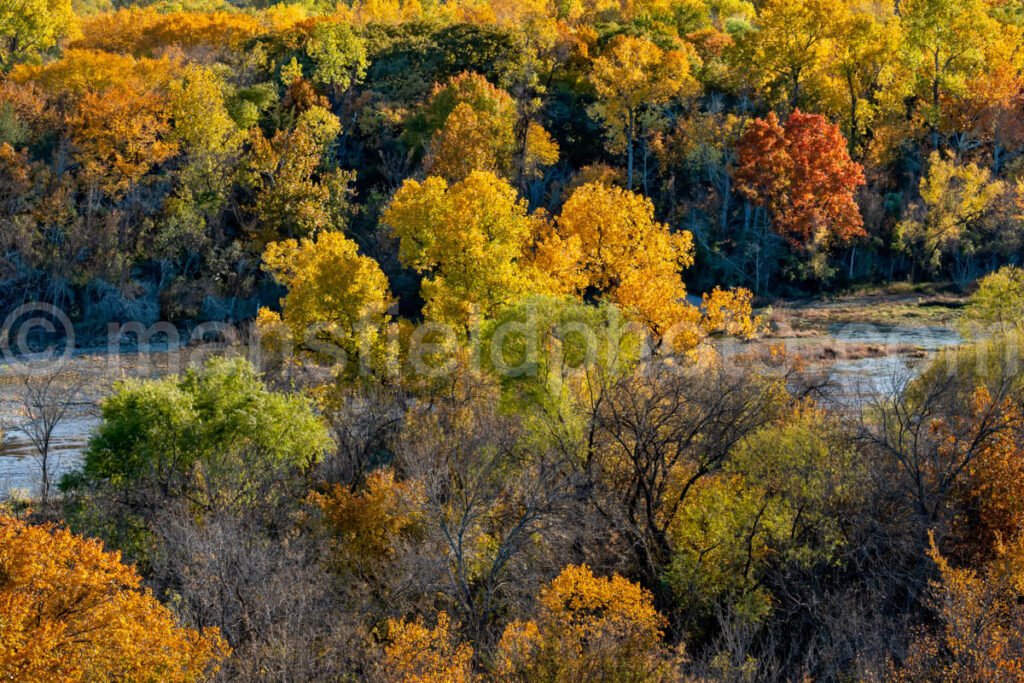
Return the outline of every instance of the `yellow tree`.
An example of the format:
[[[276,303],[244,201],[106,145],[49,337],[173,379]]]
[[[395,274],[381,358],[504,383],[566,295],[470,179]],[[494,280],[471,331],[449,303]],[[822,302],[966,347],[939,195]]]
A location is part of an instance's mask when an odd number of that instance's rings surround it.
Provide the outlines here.
[[[17,62],[35,59],[42,53],[52,49],[75,32],[77,22],[71,0],[21,0],[17,2],[0,2],[0,73],[8,71]]]
[[[673,675],[673,655],[661,639],[667,622],[654,608],[652,596],[639,586],[618,575],[607,578],[595,576],[587,566],[567,566],[539,595],[537,616],[534,620],[513,622],[506,628],[499,645],[497,672],[501,680],[525,681],[577,681],[594,680],[610,682],[657,681],[677,680]]]
[[[199,65],[189,65],[181,78],[173,82],[170,88],[170,110],[173,123],[171,138],[178,143],[185,155],[185,161],[178,175],[178,186],[165,205],[167,220],[161,235],[165,247],[172,251],[201,244],[209,224],[214,223],[227,202],[244,136],[228,113],[223,93],[223,83],[213,70]]]
[[[1006,183],[992,178],[989,170],[973,164],[961,164],[934,151],[929,158],[929,172],[920,181],[920,193],[923,204],[915,207],[917,214],[900,223],[898,229],[904,243],[924,266],[936,271],[941,265],[944,257],[951,256],[955,259],[969,256],[981,246],[994,222],[994,211],[1006,191]]]
[[[355,242],[338,232],[322,232],[314,239],[292,240],[270,243],[263,254],[264,268],[289,290],[282,300],[283,320],[293,340],[300,345],[330,353],[338,347],[347,354],[378,353],[389,319],[388,310],[393,302],[386,277],[375,260],[359,253]],[[275,313],[263,308],[258,319],[264,330],[271,330],[282,319]]]
[[[905,75],[892,81],[901,96],[911,96],[923,103],[922,112],[923,121],[932,132],[933,147],[939,147],[939,134],[944,122],[944,102],[955,95],[963,94],[971,78],[983,70],[987,45],[1001,34],[1000,26],[989,14],[990,3],[985,0],[902,0],[900,7],[901,24],[903,31],[900,42],[904,49]]]
[[[860,147],[860,141],[878,114],[877,92],[891,75],[899,56],[899,23],[888,7],[878,0],[868,0],[837,14],[833,37],[827,57],[826,66],[827,73],[822,94],[823,105],[841,120],[852,153]]]
[[[699,86],[692,74],[690,62],[697,57],[692,51],[676,50],[665,51],[647,39],[622,34],[612,39],[599,57],[593,61],[590,79],[599,99],[590,111],[605,123],[614,147],[625,150],[627,158],[627,188],[633,188],[635,142],[644,127],[643,113],[653,111],[673,98],[697,93]]]
[[[32,82],[47,95],[52,106],[58,109],[68,106],[66,124],[75,159],[89,188],[99,190],[115,200],[121,199],[154,167],[173,156],[177,151],[177,145],[170,137],[170,110],[168,87],[179,67],[168,59],[139,59],[100,52],[75,50],[66,52],[64,59],[37,67],[20,66],[11,74],[14,82]]]
[[[771,101],[785,101],[791,109],[797,107],[804,96],[809,81],[820,78],[822,65],[832,50],[832,40],[837,21],[847,13],[845,0],[767,0],[760,9],[757,21],[757,29],[746,34],[738,45],[737,55],[745,72],[752,71],[754,85],[763,89]]]
[[[140,586],[140,579],[134,569],[121,563],[119,553],[105,552],[100,542],[81,538],[65,530],[46,526],[32,526],[11,517],[0,516],[0,670],[5,680],[41,683],[89,683],[101,681],[190,683],[204,681],[230,651],[214,628],[201,633],[177,625],[170,611]]]
[[[382,679],[390,683],[466,683],[472,679],[472,665],[473,649],[467,644],[458,642],[452,630],[450,619],[444,611],[437,615],[437,622],[434,628],[427,627],[420,621],[388,620],[388,631],[389,641],[385,648]]]
[[[422,295],[426,305],[423,313],[430,319],[466,329],[477,316],[488,317],[527,293],[538,292],[539,286],[523,256],[532,240],[538,219],[528,214],[526,204],[506,181],[488,172],[477,171],[450,186],[443,178],[430,177],[423,181],[407,180],[396,193],[383,215],[383,221],[399,239],[399,258],[403,264],[423,275]]]
[[[423,146],[428,150],[423,164],[429,174],[440,176],[451,182],[461,180],[475,170],[488,171],[505,176],[509,176],[515,143],[515,127],[517,119],[516,102],[507,92],[490,84],[481,74],[464,72],[449,80],[446,84],[437,86],[422,111],[409,122],[407,137],[415,146]]]
[[[696,323],[700,313],[685,301],[686,291],[680,273],[693,263],[692,236],[687,232],[670,232],[668,226],[655,220],[653,204],[647,198],[627,190],[598,183],[589,183],[578,188],[566,202],[553,230],[543,237],[537,249],[536,262],[539,268],[551,273],[564,291],[579,295],[589,290],[606,295],[615,302],[635,312],[655,333],[664,334],[680,322]]]
[[[252,208],[256,223],[254,230],[258,238],[265,243],[281,237],[307,237],[317,230],[342,227],[337,222],[344,217],[352,173],[325,167],[324,156],[329,145],[341,131],[340,120],[321,106],[313,106],[300,114],[292,131],[280,130],[268,141],[256,127],[251,134],[253,148],[248,166],[245,170],[245,183],[257,194]]]
[[[194,154],[220,154],[235,151],[242,142],[241,136],[225,105],[222,80],[211,69],[200,65],[187,66],[181,78],[173,82],[170,87],[170,99],[174,128],[173,134],[185,151]]]

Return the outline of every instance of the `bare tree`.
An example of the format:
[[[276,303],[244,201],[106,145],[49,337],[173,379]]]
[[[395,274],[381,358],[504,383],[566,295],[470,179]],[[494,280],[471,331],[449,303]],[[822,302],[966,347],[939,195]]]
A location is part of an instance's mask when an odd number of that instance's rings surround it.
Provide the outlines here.
[[[595,417],[598,429],[591,455],[591,471],[598,491],[597,502],[602,512],[625,532],[647,586],[657,586],[660,574],[670,560],[672,552],[668,531],[694,485],[702,478],[721,469],[732,449],[740,440],[768,422],[775,415],[779,393],[771,391],[772,382],[741,368],[734,372],[723,367],[686,368],[656,363],[642,367],[633,375],[623,378],[608,394]]]
[[[65,422],[76,406],[82,406],[84,390],[90,378],[67,363],[59,363],[44,369],[35,369],[19,377],[14,392],[15,416],[7,429],[22,434],[29,443],[39,471],[38,495],[40,504],[45,507],[49,501],[56,473],[60,466],[59,451],[55,448],[60,425]]]
[[[471,641],[484,650],[495,645],[502,615],[530,601],[547,574],[565,561],[563,549],[569,541],[577,484],[572,465],[560,453],[531,444],[518,418],[499,412],[496,397],[482,387],[470,387],[464,395],[425,406],[411,416],[396,448],[401,468],[424,483],[433,542],[441,549],[444,567],[439,588],[451,603]]]

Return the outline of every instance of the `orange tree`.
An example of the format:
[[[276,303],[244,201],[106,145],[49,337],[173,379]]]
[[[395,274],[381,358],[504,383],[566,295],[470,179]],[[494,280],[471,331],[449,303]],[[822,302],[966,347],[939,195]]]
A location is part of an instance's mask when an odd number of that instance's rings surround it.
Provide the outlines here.
[[[622,682],[675,680],[672,654],[662,641],[663,630],[668,622],[654,609],[652,596],[639,586],[618,575],[607,578],[595,576],[587,566],[567,566],[540,594],[537,618],[526,622],[513,622],[507,628],[500,642],[498,668],[502,680],[524,680],[572,681],[593,680]]]
[[[171,612],[140,586],[140,578],[134,569],[121,563],[119,553],[105,552],[98,541],[81,538],[65,530],[49,526],[33,526],[8,516],[0,516],[0,675],[4,680],[43,683],[66,683],[106,681],[183,683],[204,680],[230,652],[216,628],[201,632],[177,626]]]
[[[796,109],[783,125],[773,112],[765,119],[755,119],[738,144],[738,163],[735,175],[739,190],[753,203],[768,208],[776,231],[794,247],[805,249],[836,242],[843,242],[864,235],[863,220],[853,195],[865,182],[862,166],[850,159],[846,141],[838,128],[820,115],[803,113]]]

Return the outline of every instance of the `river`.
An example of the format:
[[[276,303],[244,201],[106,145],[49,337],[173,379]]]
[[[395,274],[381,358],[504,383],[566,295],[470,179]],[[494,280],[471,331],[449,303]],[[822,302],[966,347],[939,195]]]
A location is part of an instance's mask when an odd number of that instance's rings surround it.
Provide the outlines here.
[[[828,369],[837,388],[836,400],[855,405],[875,395],[887,392],[918,372],[938,350],[961,343],[961,336],[951,327],[927,326],[876,325],[861,323],[832,324],[821,333],[813,336],[776,337],[766,341],[775,344],[782,343],[791,354],[800,354],[812,359],[812,363]],[[61,475],[78,467],[91,432],[99,422],[98,401],[116,378],[131,376],[161,376],[178,370],[197,360],[168,352],[158,354],[118,356],[113,362],[107,355],[78,355],[69,361],[76,370],[98,378],[85,389],[85,398],[56,429],[52,460],[56,482]],[[39,470],[31,444],[26,436],[8,428],[0,445],[0,499],[14,491],[31,492],[38,481]],[[0,389],[0,424],[17,423],[17,407],[10,398],[11,385],[9,381]],[[11,378],[19,369],[0,364],[0,378]],[[844,357],[852,351],[855,357]]]

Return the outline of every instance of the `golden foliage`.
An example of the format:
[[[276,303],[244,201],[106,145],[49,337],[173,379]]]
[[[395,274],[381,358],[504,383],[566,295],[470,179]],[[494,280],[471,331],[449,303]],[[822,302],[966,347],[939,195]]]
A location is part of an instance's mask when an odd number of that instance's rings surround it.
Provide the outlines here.
[[[424,111],[425,125],[434,131],[423,166],[429,174],[440,176],[451,182],[463,179],[473,171],[486,171],[505,176],[509,176],[515,139],[514,129],[517,117],[515,100],[505,91],[492,85],[479,73],[465,72],[454,77],[446,85],[436,87]]]
[[[537,618],[533,620],[512,622],[506,629],[499,645],[498,672],[503,680],[534,681],[539,680],[562,681],[600,680],[609,682],[674,680],[671,665],[674,658],[661,640],[667,621],[654,609],[652,596],[642,588],[618,575],[608,578],[596,577],[587,566],[567,566],[540,594]]]
[[[1024,597],[1024,545],[1020,539],[1011,544],[999,547],[997,556],[980,570],[955,567],[941,554],[932,537],[929,555],[939,570],[939,579],[931,583],[931,605],[938,618],[938,627],[932,631],[922,631],[912,644],[903,667],[891,678],[895,681],[910,683],[924,680],[950,683],[966,681],[974,683],[1012,683],[1024,679],[1024,611],[1020,608]]]
[[[668,226],[655,220],[653,203],[636,193],[598,183],[591,183],[578,188],[565,204],[552,232],[542,240],[538,248],[537,266],[557,275],[563,291],[579,294],[590,288],[606,294],[616,303],[636,312],[644,323],[662,335],[679,323],[696,322],[695,309],[685,302],[686,291],[680,276],[681,271],[693,263],[692,236],[687,232],[670,233]]]
[[[335,232],[321,232],[315,239],[291,240],[269,243],[263,255],[264,268],[289,290],[281,302],[284,311],[283,319],[295,341],[300,344],[311,344],[319,339],[336,344],[347,353],[373,352],[377,349],[389,319],[388,310],[393,302],[386,277],[375,260],[359,254],[356,243],[342,234]],[[261,311],[260,323],[263,328],[272,328],[276,318],[275,314]]]
[[[402,620],[388,620],[389,642],[385,648],[385,660],[381,677],[390,683],[464,683],[471,680],[473,649],[467,644],[457,642],[449,617],[444,611],[437,615],[436,627],[430,629],[420,621]]]
[[[154,167],[176,154],[178,145],[170,138],[168,87],[179,67],[169,60],[136,59],[102,52],[68,51],[61,60],[37,67],[18,67],[12,75],[14,82],[34,83],[46,95],[54,106],[64,107],[71,100],[66,122],[76,161],[81,165],[85,181],[114,198],[121,198]]]
[[[363,489],[356,492],[337,484],[325,493],[313,493],[308,501],[323,515],[323,524],[332,538],[335,561],[341,567],[362,567],[372,571],[394,557],[396,544],[403,537],[416,534],[422,523],[425,495],[422,485],[414,480],[396,481],[393,469],[380,469],[368,475]]]
[[[10,517],[0,516],[0,670],[6,679],[39,683],[91,683],[103,681],[186,683],[204,681],[229,650],[215,628],[201,633],[177,626],[170,612],[148,592],[140,588],[140,579],[134,569],[121,563],[119,553],[105,552],[98,541],[82,539],[65,530],[46,526],[31,526]]]
[[[400,240],[399,257],[403,264],[423,274],[422,295],[426,303],[424,314],[432,320],[465,328],[479,316],[489,317],[526,294],[537,292],[538,283],[522,260],[533,236],[536,219],[528,214],[526,205],[507,182],[488,172],[475,171],[463,180],[450,185],[442,178],[430,177],[423,181],[407,180],[394,196],[383,215],[383,220]]]
[[[259,241],[266,243],[282,237],[309,237],[317,230],[338,228],[353,174],[339,169],[323,169],[323,158],[326,147],[342,131],[339,119],[322,106],[314,106],[300,113],[293,130],[278,130],[269,141],[257,127],[250,134],[252,153],[244,173],[245,181],[257,194],[252,210],[257,223],[252,227]]]
[[[99,50],[139,56],[150,56],[162,54],[173,48],[185,50],[200,58],[206,57],[200,50],[216,54],[239,48],[247,41],[263,33],[265,29],[257,16],[239,12],[160,12],[156,8],[132,6],[112,12],[99,13],[82,20],[81,37],[72,44],[76,49]]]

